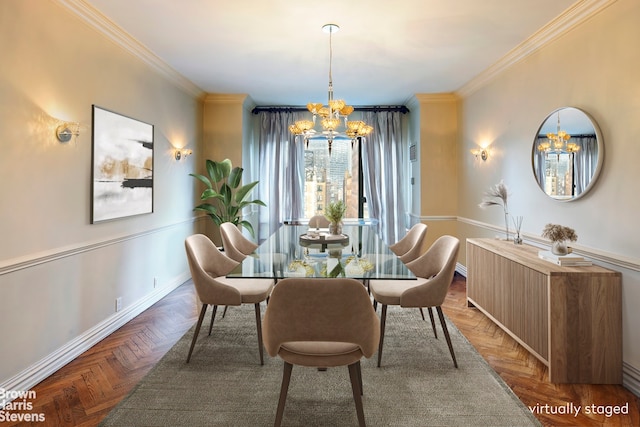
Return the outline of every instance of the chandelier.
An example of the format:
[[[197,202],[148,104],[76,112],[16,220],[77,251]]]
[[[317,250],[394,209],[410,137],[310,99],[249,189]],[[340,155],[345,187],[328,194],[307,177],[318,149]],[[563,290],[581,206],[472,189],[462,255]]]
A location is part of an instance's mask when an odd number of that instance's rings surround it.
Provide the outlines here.
[[[540,143],[537,147],[539,151],[557,153],[574,153],[580,150],[580,146],[578,144],[571,142],[567,142],[571,139],[571,135],[561,129],[560,122],[560,114],[558,111],[557,128],[557,133],[547,133],[547,141]]]
[[[339,31],[339,26],[335,24],[327,24],[322,27],[323,31],[329,33],[329,68],[328,101],[326,106],[320,103],[308,103],[307,108],[312,114],[312,120],[299,120],[289,126],[289,131],[294,135],[303,137],[306,145],[312,137],[321,137],[327,139],[329,154],[331,154],[331,147],[333,140],[339,137],[345,137],[351,140],[352,144],[359,137],[364,137],[368,135],[373,131],[373,127],[367,124],[363,121],[349,121],[348,116],[354,111],[354,107],[346,104],[344,100],[339,99],[335,101],[333,93],[332,72],[332,33]],[[320,118],[320,127],[316,129],[318,115]]]

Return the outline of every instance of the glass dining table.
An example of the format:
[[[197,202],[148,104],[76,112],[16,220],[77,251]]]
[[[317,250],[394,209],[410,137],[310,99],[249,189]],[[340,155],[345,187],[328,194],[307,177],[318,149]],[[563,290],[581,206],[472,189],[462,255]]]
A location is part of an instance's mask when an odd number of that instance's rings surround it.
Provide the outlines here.
[[[228,274],[229,278],[240,278],[263,277],[278,279],[289,277],[322,277],[326,278],[347,277],[366,281],[370,279],[412,279],[416,277],[389,248],[387,244],[377,235],[375,227],[362,222],[343,225],[342,235],[330,235],[326,229],[309,228],[307,224],[291,225],[283,225],[263,242],[254,252],[246,257],[238,267]]]

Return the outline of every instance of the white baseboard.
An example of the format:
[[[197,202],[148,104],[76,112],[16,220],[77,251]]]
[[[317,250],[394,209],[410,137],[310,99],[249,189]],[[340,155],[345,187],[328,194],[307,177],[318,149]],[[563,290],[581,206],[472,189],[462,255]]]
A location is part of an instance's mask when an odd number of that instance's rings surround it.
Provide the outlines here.
[[[623,386],[629,390],[634,394],[640,398],[640,370],[624,362],[623,363]]]
[[[186,272],[171,280],[167,285],[155,290],[124,309],[115,313],[103,321],[67,343],[55,351],[11,378],[0,384],[0,388],[7,390],[27,391],[54,373],[100,341],[134,318],[182,284],[190,279],[190,274]],[[6,402],[0,402],[1,407]]]

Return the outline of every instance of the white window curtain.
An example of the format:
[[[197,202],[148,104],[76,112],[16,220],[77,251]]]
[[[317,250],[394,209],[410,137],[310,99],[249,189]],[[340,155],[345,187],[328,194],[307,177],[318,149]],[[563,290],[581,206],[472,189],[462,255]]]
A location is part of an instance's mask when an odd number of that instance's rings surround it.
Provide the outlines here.
[[[575,138],[577,143],[581,148],[576,155],[574,160],[575,168],[575,177],[576,194],[582,194],[591,181],[594,175],[598,160],[598,153],[597,140],[595,136],[588,136]]]
[[[391,111],[366,111],[363,116],[364,121],[374,127],[373,132],[367,137],[362,147],[362,157],[365,194],[369,211],[369,216],[378,220],[378,232],[383,240],[390,244],[395,242],[405,235],[406,231],[405,215],[406,209],[404,197],[407,185],[405,177],[407,151],[403,142],[401,112]]]
[[[259,240],[264,239],[277,230],[285,220],[294,220],[304,217],[304,144],[301,140],[297,144],[287,128],[290,124],[309,115],[304,111],[273,110],[258,112],[259,128],[256,140],[258,145],[257,156],[257,170],[252,174],[259,180],[257,197],[267,203],[267,208],[260,208],[259,221],[257,233]],[[407,183],[405,178],[406,160],[406,150],[403,142],[401,112],[382,111],[378,112],[365,112],[363,119],[375,128],[363,144],[362,157],[365,194],[369,211],[369,216],[378,220],[378,233],[387,243],[393,243],[406,234],[405,214],[406,210],[405,197]]]
[[[294,136],[289,133],[288,126],[292,123],[305,117],[305,113],[285,110],[262,111],[258,113],[259,127],[259,134],[257,140],[258,148],[257,153],[258,157],[257,170],[253,172],[259,181],[257,197],[266,203],[267,208],[260,208],[259,221],[257,235],[261,241],[277,230],[285,220],[303,217],[303,184],[304,143],[294,143]]]

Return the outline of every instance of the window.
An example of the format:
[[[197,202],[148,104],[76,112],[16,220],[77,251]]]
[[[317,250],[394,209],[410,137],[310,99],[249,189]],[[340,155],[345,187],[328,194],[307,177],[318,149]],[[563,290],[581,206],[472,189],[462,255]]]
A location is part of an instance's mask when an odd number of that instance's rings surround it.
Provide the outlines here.
[[[304,186],[304,214],[306,218],[321,214],[328,203],[342,200],[347,205],[346,218],[367,218],[366,208],[363,204],[364,200],[361,184],[361,165],[359,151],[359,144],[352,145],[350,140],[333,140],[331,157],[328,152],[328,142],[324,139],[310,140],[304,154],[305,163],[304,168],[305,181]]]

